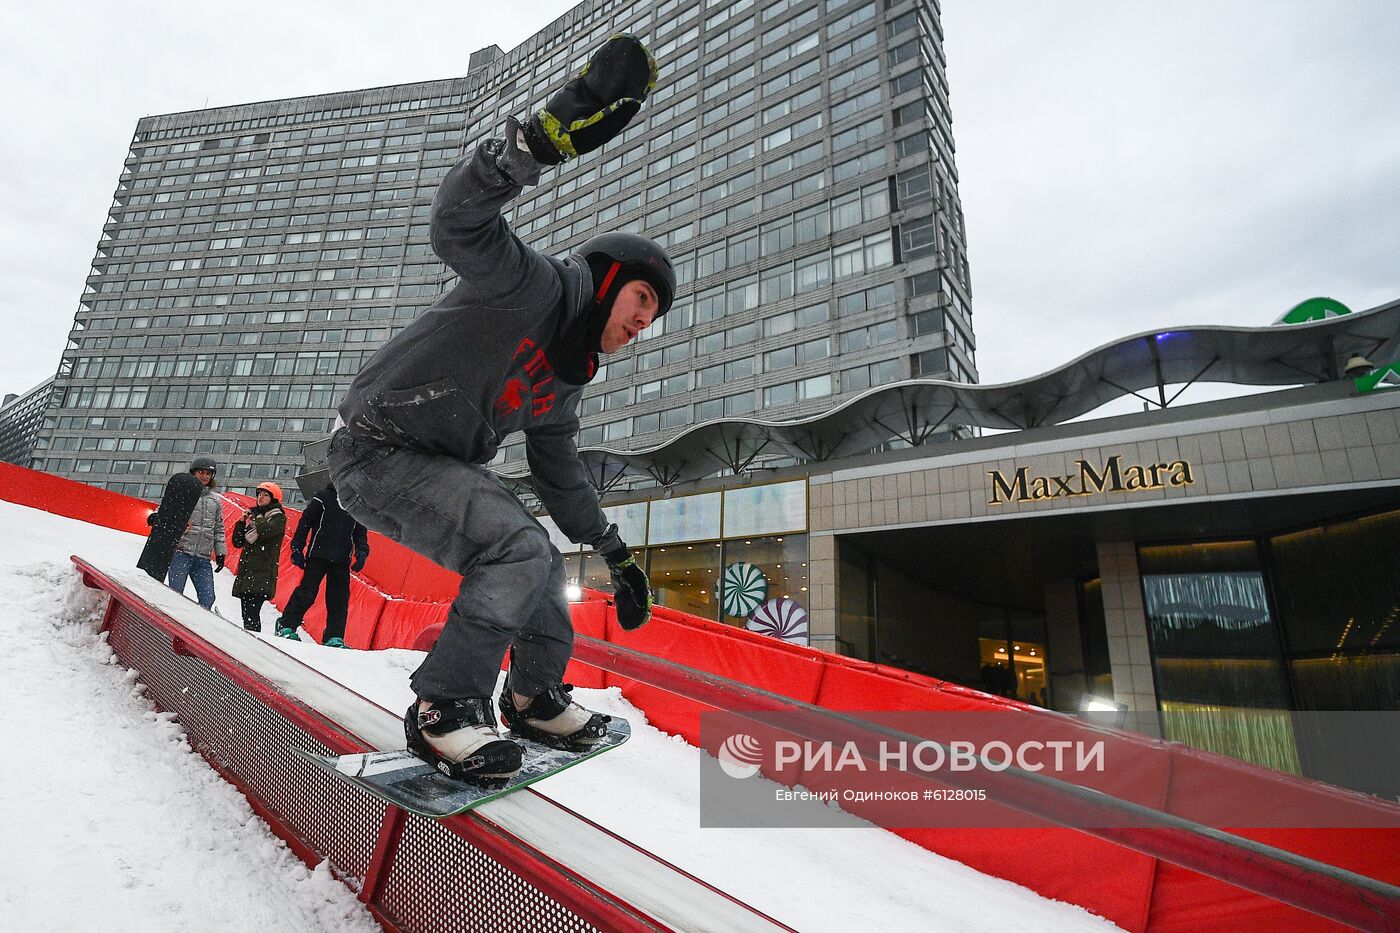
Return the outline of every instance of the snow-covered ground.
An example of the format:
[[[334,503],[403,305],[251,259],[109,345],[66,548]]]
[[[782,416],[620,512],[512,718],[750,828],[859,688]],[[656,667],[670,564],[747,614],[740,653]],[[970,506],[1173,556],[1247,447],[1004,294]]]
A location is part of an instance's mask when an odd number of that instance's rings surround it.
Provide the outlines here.
[[[309,870],[270,832],[241,796],[189,749],[177,724],[155,713],[134,680],[95,634],[100,597],[81,586],[67,556],[75,553],[112,566],[133,566],[144,539],[0,501],[0,734],[7,751],[0,759],[0,879],[0,929],[65,931],[93,924],[105,930],[235,931],[379,929],[351,894],[322,867]],[[1051,933],[1118,929],[1100,918],[934,855],[880,829],[719,829],[698,827],[698,750],[645,724],[645,716],[614,691],[577,691],[584,705],[628,717],[635,731],[626,748],[537,784],[538,791],[801,931],[879,928],[887,930],[998,931],[1032,926]],[[392,711],[410,703],[407,675],[423,657],[412,651],[348,652],[274,638],[269,633],[278,611],[269,604],[264,615],[265,640]],[[216,574],[217,608],[235,626],[239,607],[230,592],[233,576]]]

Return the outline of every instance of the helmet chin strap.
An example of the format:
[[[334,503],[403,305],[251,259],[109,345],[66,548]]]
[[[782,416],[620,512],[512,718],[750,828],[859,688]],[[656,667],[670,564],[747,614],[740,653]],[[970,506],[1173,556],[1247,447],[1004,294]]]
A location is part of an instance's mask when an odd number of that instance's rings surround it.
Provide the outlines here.
[[[619,261],[614,260],[599,286],[595,295],[595,301],[601,304],[621,266]]]
[[[614,260],[603,277],[595,295],[595,304],[586,329],[585,341],[586,349],[594,354],[602,352],[601,339],[611,312],[612,301],[604,301],[609,295],[622,265],[619,261]]]

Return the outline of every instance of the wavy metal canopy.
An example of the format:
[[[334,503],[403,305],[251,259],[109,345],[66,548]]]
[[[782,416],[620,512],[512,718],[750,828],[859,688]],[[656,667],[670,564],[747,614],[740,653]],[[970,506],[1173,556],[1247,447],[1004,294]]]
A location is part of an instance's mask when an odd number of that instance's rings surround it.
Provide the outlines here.
[[[1023,429],[1064,422],[1128,394],[1165,408],[1188,386],[1202,380],[1245,385],[1301,385],[1338,380],[1349,357],[1362,356],[1382,365],[1400,357],[1400,300],[1376,308],[1309,323],[1248,328],[1215,326],[1144,332],[1099,347],[1054,370],[1016,382],[982,385],[934,380],[911,380],[872,389],[828,412],[799,420],[774,422],[748,419],[721,419],[698,424],[657,447],[632,452],[590,446],[579,451],[597,489],[608,490],[626,475],[646,475],[665,486],[709,476],[724,468],[740,474],[760,455],[778,455],[818,461],[859,454],[897,438],[917,447],[944,426],[969,425],[997,429]],[[510,482],[529,485],[527,473],[502,475]],[[1183,386],[1169,398],[1168,385]],[[1140,394],[1152,390],[1156,398]]]

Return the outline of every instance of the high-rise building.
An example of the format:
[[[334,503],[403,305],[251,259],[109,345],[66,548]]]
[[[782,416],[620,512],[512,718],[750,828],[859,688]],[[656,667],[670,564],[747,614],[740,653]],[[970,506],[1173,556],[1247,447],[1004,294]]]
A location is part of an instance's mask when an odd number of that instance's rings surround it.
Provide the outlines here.
[[[54,381],[52,377],[21,394],[7,394],[0,406],[0,462],[29,466],[33,446],[47,408]]]
[[[136,128],[34,453],[35,467],[149,497],[198,450],[223,461],[223,483],[239,489],[271,476],[292,490],[304,442],[326,434],[346,384],[379,345],[450,287],[451,277],[427,242],[431,198],[442,175],[477,141],[537,106],[613,31],[644,35],[661,64],[661,80],[633,127],[607,147],[546,173],[541,185],[522,194],[508,215],[521,239],[547,252],[562,254],[596,232],[621,228],[655,237],[675,256],[682,284],[672,312],[633,346],[613,356],[583,398],[581,446],[652,447],[695,423],[728,416],[780,419],[817,414],[872,387],[915,376],[976,381],[968,278],[938,6],[934,0],[586,0],[508,54],[491,47],[472,56],[466,77],[143,118]],[[508,472],[523,461],[523,444],[508,440],[495,464]]]

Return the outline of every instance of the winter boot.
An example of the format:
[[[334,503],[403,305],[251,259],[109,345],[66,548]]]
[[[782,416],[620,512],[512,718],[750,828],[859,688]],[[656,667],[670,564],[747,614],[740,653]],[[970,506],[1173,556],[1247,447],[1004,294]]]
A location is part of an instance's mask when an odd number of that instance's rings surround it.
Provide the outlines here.
[[[417,701],[408,708],[405,717],[405,734],[409,750],[451,778],[486,787],[501,787],[521,769],[523,749],[518,743],[500,738],[488,698],[464,698],[447,701]]]
[[[499,706],[503,719],[513,735],[552,747],[575,752],[588,751],[607,734],[610,716],[591,712],[571,700],[572,685],[560,684],[533,698],[524,709],[516,709],[508,676],[506,685],[499,699]]]
[[[301,640],[295,627],[282,626],[279,619],[279,624],[275,632],[277,637],[285,638],[296,641]]]
[[[347,646],[343,640],[343,639],[336,637],[327,638],[323,643],[323,647],[342,648],[347,648]]]

